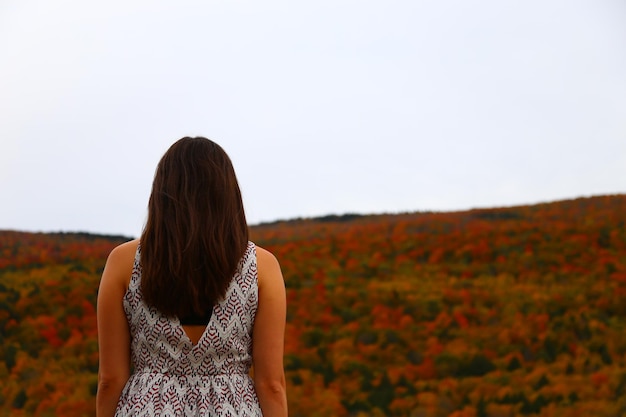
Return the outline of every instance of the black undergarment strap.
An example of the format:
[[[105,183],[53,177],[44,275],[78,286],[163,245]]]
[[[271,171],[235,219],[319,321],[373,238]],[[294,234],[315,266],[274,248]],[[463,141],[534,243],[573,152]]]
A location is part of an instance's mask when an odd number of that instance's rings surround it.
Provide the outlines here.
[[[199,316],[195,315],[186,317],[181,317],[180,320],[181,325],[202,325],[206,326],[210,320],[210,319],[212,315],[212,309],[210,309],[207,316]]]

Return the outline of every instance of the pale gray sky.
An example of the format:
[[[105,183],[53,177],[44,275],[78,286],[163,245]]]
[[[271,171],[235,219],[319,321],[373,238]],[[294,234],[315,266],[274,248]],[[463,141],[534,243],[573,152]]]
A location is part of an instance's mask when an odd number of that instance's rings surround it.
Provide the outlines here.
[[[34,231],[78,231],[138,235],[142,229],[154,169],[163,152],[179,137],[200,134],[219,142],[232,157],[240,181],[250,223],[345,212],[371,213],[504,206],[626,191],[626,3],[622,0],[476,0],[317,0],[312,2],[227,0],[207,1],[112,0],[97,3],[72,0],[0,0],[0,228]]]

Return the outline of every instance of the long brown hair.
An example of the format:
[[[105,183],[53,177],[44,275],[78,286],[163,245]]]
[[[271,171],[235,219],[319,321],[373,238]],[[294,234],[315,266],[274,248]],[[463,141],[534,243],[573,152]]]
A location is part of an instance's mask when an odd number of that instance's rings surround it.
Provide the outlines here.
[[[237,266],[247,247],[248,231],[241,194],[231,160],[222,148],[211,140],[201,137],[184,137],[173,144],[164,155],[157,166],[148,206],[148,218],[140,239],[142,273],[141,288],[145,302],[168,316],[186,317],[193,315],[206,316],[212,307],[224,297]]]

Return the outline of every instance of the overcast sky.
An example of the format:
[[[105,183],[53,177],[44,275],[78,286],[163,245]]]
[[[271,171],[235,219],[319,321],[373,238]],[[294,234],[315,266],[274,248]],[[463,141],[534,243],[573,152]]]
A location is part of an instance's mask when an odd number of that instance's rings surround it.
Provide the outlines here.
[[[83,231],[138,236],[145,220],[146,206],[156,163],[171,143],[185,135],[203,135],[220,143],[232,158],[240,182],[250,223],[346,212],[371,213],[434,210],[439,211],[525,204],[594,195],[626,192],[626,3],[622,0],[453,0],[179,1],[135,0],[92,2],[72,0],[0,0],[0,228],[33,231]]]

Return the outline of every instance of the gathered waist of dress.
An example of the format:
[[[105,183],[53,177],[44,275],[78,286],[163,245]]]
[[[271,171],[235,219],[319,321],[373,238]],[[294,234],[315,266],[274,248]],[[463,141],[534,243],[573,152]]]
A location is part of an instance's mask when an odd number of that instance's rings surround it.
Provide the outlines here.
[[[207,379],[225,377],[232,377],[237,376],[248,377],[251,375],[247,372],[241,371],[240,372],[234,371],[230,372],[210,373],[188,372],[164,370],[165,371],[160,371],[152,369],[145,369],[141,370],[136,370],[133,372],[133,376],[145,375],[148,376],[160,376],[178,378],[191,378],[198,379],[196,378]]]

